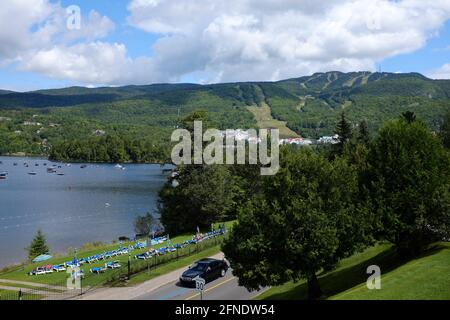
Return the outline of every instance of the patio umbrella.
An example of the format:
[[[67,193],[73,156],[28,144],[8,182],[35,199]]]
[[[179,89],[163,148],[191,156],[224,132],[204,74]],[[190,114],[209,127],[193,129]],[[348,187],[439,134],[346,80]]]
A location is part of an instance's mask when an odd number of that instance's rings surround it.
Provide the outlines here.
[[[43,254],[44,255],[40,255],[33,259],[32,262],[40,262],[48,260],[52,258],[52,256],[51,255]]]

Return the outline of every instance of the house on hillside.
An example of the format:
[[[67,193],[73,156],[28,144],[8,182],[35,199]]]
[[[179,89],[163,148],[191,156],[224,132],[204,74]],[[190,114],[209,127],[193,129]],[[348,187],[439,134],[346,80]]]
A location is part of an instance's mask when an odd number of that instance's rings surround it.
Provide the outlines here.
[[[339,135],[335,134],[334,136],[325,136],[321,137],[318,141],[319,144],[335,144],[339,143]]]

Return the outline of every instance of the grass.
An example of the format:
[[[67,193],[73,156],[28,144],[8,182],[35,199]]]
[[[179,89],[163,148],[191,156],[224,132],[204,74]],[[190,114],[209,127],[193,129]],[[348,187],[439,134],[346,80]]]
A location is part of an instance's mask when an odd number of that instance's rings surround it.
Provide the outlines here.
[[[384,243],[375,246],[342,261],[337,269],[331,272],[319,274],[319,280],[325,299],[349,299],[361,300],[384,299],[450,299],[450,243],[440,243],[432,247],[420,257],[410,261],[399,258],[395,250],[391,245]],[[272,288],[258,296],[256,299],[283,300],[292,300],[307,299],[307,286],[305,281],[300,281],[296,283],[291,282]],[[365,287],[368,276],[366,270],[369,265],[378,265],[382,273],[381,278],[382,290],[369,290]]]
[[[191,264],[196,261],[216,254],[220,252],[220,245],[218,245],[202,251],[199,253],[176,260],[169,263],[164,264],[154,269],[151,269],[150,272],[144,271],[132,276],[127,285],[135,285],[154,278],[178,269],[186,266]]]
[[[54,272],[50,274],[33,276],[29,276],[28,273],[39,266],[46,265],[55,265],[72,260],[74,256],[67,256],[54,258],[44,262],[27,264],[10,271],[0,273],[0,283],[2,279],[34,282],[55,285],[65,286],[68,275],[66,272]],[[108,260],[90,264],[86,264],[81,267],[87,275],[83,281],[83,286],[98,286],[110,281],[111,277],[125,269],[128,261],[128,255],[123,255],[108,259]],[[89,272],[89,268],[104,266],[106,261],[113,261],[118,260],[123,267],[115,270],[108,270],[102,274],[93,274]],[[99,247],[93,250],[81,251],[76,256],[80,258],[102,253],[106,251],[117,249],[119,247],[118,243]],[[193,238],[193,234],[185,234],[170,239],[172,244],[180,243]],[[147,248],[132,251],[132,268],[143,262],[134,259],[134,255],[147,251]],[[177,261],[174,260],[166,264],[170,264],[174,263],[178,268],[178,261],[182,261],[182,258]],[[224,222],[227,229],[232,226],[233,222]],[[123,247],[134,244],[134,242],[122,243]],[[165,243],[153,247],[157,248],[168,245]],[[173,258],[177,253],[170,253]]]
[[[13,291],[0,289],[0,301],[3,300],[19,300],[17,291]],[[23,293],[22,295],[22,299],[25,300],[39,300],[43,298],[43,296],[36,294]]]
[[[34,285],[28,284],[20,284],[14,283],[2,282],[0,279],[0,286],[12,287],[19,288],[27,289],[40,290],[58,293],[63,292],[63,290],[61,289],[52,288],[44,287],[39,287]]]
[[[369,290],[364,283],[330,298],[334,300],[395,300],[399,299],[422,300],[450,300],[450,244],[443,244],[432,249],[421,257],[410,261],[381,277],[381,290]]]
[[[279,129],[280,134],[280,138],[294,138],[299,137],[298,134],[293,131],[286,126],[286,122],[277,120],[272,117],[271,110],[269,106],[262,101],[261,106],[251,106],[247,108],[254,116],[259,128],[267,129],[274,128]]]

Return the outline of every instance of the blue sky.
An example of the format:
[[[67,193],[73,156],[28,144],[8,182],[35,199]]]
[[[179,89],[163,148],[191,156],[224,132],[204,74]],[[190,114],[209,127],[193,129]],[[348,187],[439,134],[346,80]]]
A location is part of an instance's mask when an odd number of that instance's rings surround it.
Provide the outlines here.
[[[433,78],[450,78],[450,0],[437,0],[431,3],[422,3],[412,0],[393,1],[383,0],[332,0],[319,4],[309,1],[280,0],[276,2],[265,0],[229,0],[226,4],[217,0],[165,0],[122,0],[118,1],[96,0],[29,0],[25,6],[22,1],[6,0],[0,9],[0,48],[0,88],[21,91],[77,85],[90,86],[142,84],[161,82],[189,82],[204,83],[257,80],[275,80],[333,70],[346,71],[381,70],[387,72],[419,72]],[[72,4],[81,8],[81,29],[75,32],[66,28],[65,23],[68,18],[65,9]]]

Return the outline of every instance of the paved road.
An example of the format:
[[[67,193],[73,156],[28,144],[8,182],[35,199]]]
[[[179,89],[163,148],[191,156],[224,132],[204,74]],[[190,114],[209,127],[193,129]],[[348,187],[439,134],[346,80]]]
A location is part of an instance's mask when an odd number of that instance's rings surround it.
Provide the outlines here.
[[[179,300],[188,299],[193,300],[200,299],[200,296],[195,289],[185,288],[178,285],[178,280],[180,276],[188,267],[188,266],[179,269],[152,279],[133,287],[113,288],[101,288],[87,292],[82,296],[74,299],[93,300]],[[250,293],[244,288],[238,286],[237,278],[233,277],[230,269],[224,277],[209,283],[205,286],[204,299],[225,300],[242,300],[251,299],[259,293],[256,292]],[[210,257],[217,259],[223,259],[223,252]]]
[[[238,284],[237,278],[232,275],[231,269],[229,269],[226,276],[206,284],[203,296],[203,300],[250,300],[260,292],[248,292],[244,287],[240,287]],[[200,294],[195,289],[182,287],[178,283],[178,281],[173,281],[157,289],[147,293],[144,293],[134,299],[139,300],[201,300]]]

